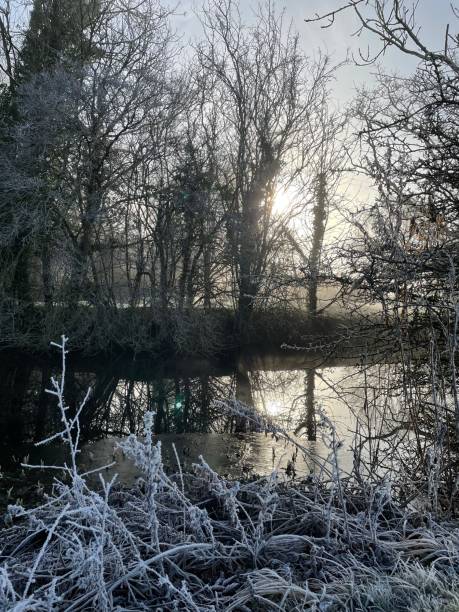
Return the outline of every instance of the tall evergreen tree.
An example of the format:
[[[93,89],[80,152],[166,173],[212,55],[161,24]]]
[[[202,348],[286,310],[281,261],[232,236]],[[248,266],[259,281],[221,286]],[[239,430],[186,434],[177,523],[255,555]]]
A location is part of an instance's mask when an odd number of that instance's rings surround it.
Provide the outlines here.
[[[73,62],[80,64],[91,58],[96,52],[91,35],[100,13],[100,0],[34,0],[29,23],[21,51],[19,66],[19,78],[26,79],[44,70],[49,70],[58,65],[67,66]]]
[[[53,180],[52,151],[42,146],[24,146],[24,142],[17,142],[23,124],[31,124],[30,111],[24,101],[30,94],[30,84],[46,75],[58,71],[71,74],[97,53],[92,42],[100,9],[100,0],[34,0],[29,21],[14,76],[14,88],[10,87],[2,96],[3,108],[8,110],[9,121],[3,121],[3,133],[4,157],[16,159],[19,181],[12,187],[6,185],[1,213],[3,224],[12,227],[3,250],[4,269],[11,270],[8,279],[3,275],[7,293],[16,297],[26,304],[32,302],[31,277],[32,255],[36,255],[41,259],[44,300],[49,304],[53,301],[50,274],[50,237],[52,233],[52,218],[43,212],[48,208],[46,202],[51,196]]]

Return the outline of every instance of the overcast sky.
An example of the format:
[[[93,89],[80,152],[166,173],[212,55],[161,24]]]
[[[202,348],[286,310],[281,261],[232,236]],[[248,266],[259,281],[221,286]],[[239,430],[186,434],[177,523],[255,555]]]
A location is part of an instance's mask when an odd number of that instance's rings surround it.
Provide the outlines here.
[[[368,45],[375,51],[380,48],[375,37],[365,35],[359,38],[351,35],[358,29],[358,21],[351,10],[340,13],[332,27],[323,30],[318,23],[305,23],[304,19],[317,13],[325,13],[341,6],[347,0],[274,0],[280,10],[285,9],[286,17],[292,20],[300,35],[301,44],[306,52],[311,55],[319,49],[328,52],[337,64],[345,59],[348,51],[358,56],[359,47],[366,50]],[[418,0],[418,24],[421,28],[421,37],[431,46],[439,50],[443,47],[446,24],[451,23],[453,33],[456,19],[453,15],[449,0]],[[359,67],[348,65],[340,69],[334,91],[337,102],[349,100],[356,86],[371,83],[375,67]],[[203,6],[203,0],[181,0],[178,10],[182,14],[175,19],[178,32],[182,34],[185,41],[191,38],[199,38],[200,24],[193,12]],[[406,73],[412,72],[415,66],[414,60],[395,50],[387,53],[380,61],[386,71],[396,71]],[[249,22],[257,3],[250,0],[240,0],[241,14]]]

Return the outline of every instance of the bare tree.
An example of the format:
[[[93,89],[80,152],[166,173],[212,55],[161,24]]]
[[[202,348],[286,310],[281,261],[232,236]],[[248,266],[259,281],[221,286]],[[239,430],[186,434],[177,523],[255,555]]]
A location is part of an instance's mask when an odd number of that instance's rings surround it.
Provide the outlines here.
[[[215,85],[215,103],[219,109],[222,123],[220,148],[224,153],[221,163],[227,182],[227,229],[235,284],[238,292],[237,305],[239,328],[242,332],[247,326],[265,275],[270,247],[270,231],[272,224],[272,206],[276,183],[284,170],[294,175],[303,161],[302,153],[313,136],[308,129],[312,117],[322,102],[325,84],[329,75],[328,58],[323,58],[311,66],[299,51],[297,35],[284,26],[282,17],[276,16],[272,3],[267,3],[257,16],[255,25],[250,28],[242,24],[237,5],[230,0],[226,0],[222,3],[212,3],[204,14],[203,23],[206,40],[198,49],[201,65],[212,75]]]
[[[404,399],[414,424],[418,427],[420,414],[431,423],[432,436],[437,439],[452,425],[459,437],[459,406],[456,378],[458,280],[456,272],[458,264],[459,181],[458,172],[459,133],[458,129],[459,75],[458,39],[450,23],[446,26],[444,40],[433,50],[423,40],[416,19],[416,7],[401,0],[364,2],[353,0],[326,15],[316,16],[317,20],[329,18],[331,24],[338,13],[344,10],[353,11],[362,29],[372,33],[383,45],[375,54],[360,53],[360,62],[373,63],[389,46],[419,61],[414,75],[404,78],[379,72],[375,89],[361,91],[355,105],[355,116],[358,120],[361,155],[356,165],[372,179],[377,190],[375,202],[356,223],[361,239],[359,246],[355,237],[347,252],[351,271],[366,299],[379,299],[386,320],[396,331],[402,357]],[[427,368],[420,367],[414,352],[423,346],[429,356]],[[424,403],[415,398],[423,397],[423,385],[428,385],[432,397]],[[458,11],[452,6],[452,15],[457,27]],[[451,400],[444,395],[447,388]]]
[[[18,108],[22,118],[14,135],[18,152],[23,158],[23,178],[40,161],[53,185],[34,184],[36,197],[39,190],[45,188],[48,196],[45,207],[65,237],[69,258],[70,287],[74,296],[97,296],[100,301],[109,300],[111,295],[102,289],[106,250],[113,238],[105,230],[117,233],[116,210],[123,197],[124,178],[153,151],[147,140],[151,126],[166,107],[170,96],[164,77],[167,67],[169,36],[167,13],[160,11],[155,3],[146,0],[131,6],[110,2],[100,6],[96,26],[86,33],[87,44],[99,51],[87,61],[72,63],[39,72],[21,86]]]

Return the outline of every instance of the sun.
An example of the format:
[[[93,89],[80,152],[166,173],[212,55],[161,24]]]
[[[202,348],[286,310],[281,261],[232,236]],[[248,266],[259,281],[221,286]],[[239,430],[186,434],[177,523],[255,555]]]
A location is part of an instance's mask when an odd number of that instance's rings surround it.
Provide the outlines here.
[[[277,416],[281,413],[282,409],[282,405],[279,401],[275,400],[268,400],[265,405],[266,411],[266,413],[270,416]]]
[[[272,213],[278,216],[284,214],[289,211],[292,207],[295,197],[295,192],[292,186],[287,187],[282,187],[278,189],[275,193],[273,200]]]

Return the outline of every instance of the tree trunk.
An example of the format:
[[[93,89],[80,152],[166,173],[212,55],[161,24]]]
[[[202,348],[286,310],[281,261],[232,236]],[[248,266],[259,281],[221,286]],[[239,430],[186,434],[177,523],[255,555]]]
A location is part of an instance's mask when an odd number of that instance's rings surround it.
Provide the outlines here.
[[[162,338],[166,337],[168,332],[168,279],[167,281],[168,271],[167,260],[164,245],[161,241],[159,248],[159,262],[160,266],[159,275],[159,288],[160,296],[159,294],[160,310],[160,334]]]
[[[236,373],[236,390],[235,395],[236,399],[246,406],[253,407],[254,405],[251,382],[249,375],[245,367],[239,364]],[[235,415],[235,433],[242,433],[248,431],[249,421],[243,416]]]
[[[305,381],[306,413],[306,427],[307,439],[310,441],[315,441],[317,436],[316,432],[315,409],[315,369],[311,368],[306,371]]]
[[[211,309],[211,296],[212,292],[211,283],[211,266],[210,251],[210,247],[207,241],[205,241],[203,249],[203,279],[204,291],[203,302],[204,310],[207,314]]]
[[[16,252],[16,256],[12,286],[13,292],[17,298],[20,301],[27,305],[31,305],[32,301],[32,297],[30,277],[30,250],[29,246],[20,245]]]
[[[325,173],[320,173],[318,176],[317,197],[313,212],[313,231],[311,252],[309,257],[308,300],[307,307],[309,316],[315,316],[317,313],[318,297],[317,299],[318,285],[318,279],[322,249],[325,231],[327,213],[326,208],[326,178]]]
[[[53,302],[52,274],[51,271],[51,258],[50,254],[49,245],[45,242],[42,247],[41,255],[42,271],[43,295],[44,303],[47,309],[52,308]]]
[[[178,306],[179,312],[184,312],[187,290],[187,285],[190,280],[191,244],[192,246],[192,234],[191,221],[187,220],[186,236],[184,242],[182,252],[182,269],[179,280],[179,301]]]
[[[243,196],[240,235],[239,262],[239,298],[237,320],[239,333],[242,341],[248,341],[249,326],[256,296],[259,286],[259,279],[255,277],[254,272],[257,267],[257,244],[259,232],[259,209],[263,199],[262,185],[258,181],[251,190],[251,191]],[[264,187],[266,181],[262,181]]]

